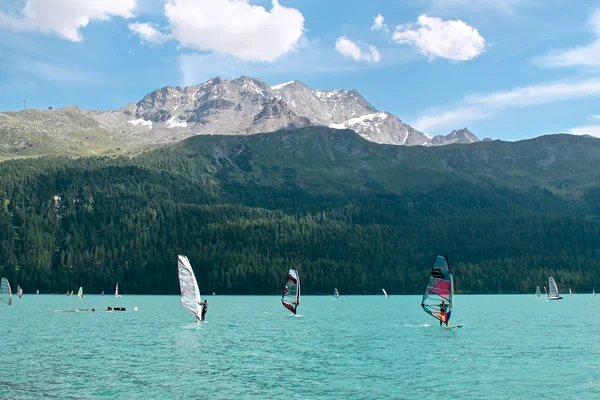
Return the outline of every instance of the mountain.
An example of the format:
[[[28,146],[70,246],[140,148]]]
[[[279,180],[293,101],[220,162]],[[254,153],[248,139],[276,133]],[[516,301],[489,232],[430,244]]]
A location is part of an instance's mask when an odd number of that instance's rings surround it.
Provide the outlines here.
[[[480,141],[480,139],[472,133],[467,127],[459,130],[454,130],[449,134],[444,136],[442,135],[437,135],[431,139],[430,144],[432,145],[436,145],[461,144],[467,144],[474,143]]]
[[[289,266],[301,268],[304,293],[329,293],[334,286],[346,293],[379,293],[384,284],[389,293],[421,293],[435,253],[449,254],[458,293],[532,293],[553,275],[561,286],[589,292],[592,282],[600,282],[600,246],[597,239],[600,234],[600,139],[557,134],[511,143],[494,141],[446,146],[396,146],[371,143],[350,130],[312,127],[255,135],[200,135],[130,157],[41,157],[0,162],[0,266],[3,276],[25,287],[39,288],[44,293],[59,293],[71,287],[85,286],[90,294],[113,286],[116,279],[123,293],[177,293],[179,289],[175,264],[177,254],[187,254],[205,291],[226,294],[278,294]]]
[[[479,140],[473,135],[456,131],[446,137],[430,138],[389,113],[377,110],[355,90],[315,90],[298,81],[272,86],[260,80],[248,76],[226,81],[218,77],[199,85],[183,87],[163,87],[148,94],[138,102],[107,112],[84,110],[71,106],[56,110],[30,110],[0,113],[0,158],[46,154],[82,154],[87,155],[113,153],[169,144],[196,135],[246,135],[285,129],[294,129],[311,126],[324,126],[340,129],[352,129],[367,140],[382,144],[409,145],[439,145]]]

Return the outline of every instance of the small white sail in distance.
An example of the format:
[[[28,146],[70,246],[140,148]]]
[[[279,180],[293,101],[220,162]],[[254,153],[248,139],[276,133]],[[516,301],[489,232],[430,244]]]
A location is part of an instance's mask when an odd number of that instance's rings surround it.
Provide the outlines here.
[[[115,295],[115,297],[119,298],[123,296],[121,295],[119,295],[118,286],[118,281],[116,284]]]
[[[382,288],[383,293],[385,296],[385,297],[389,299],[389,295],[388,294],[384,288]]]
[[[190,263],[187,257],[179,254],[178,259],[178,271],[181,295],[181,304],[187,309],[200,321],[201,319],[201,297],[199,287]]]
[[[562,298],[559,293],[558,288],[555,281],[553,277],[549,277],[549,299],[552,300],[558,300],[562,299]]]
[[[83,290],[81,286],[78,291],[77,295],[79,299],[82,299],[83,295]]]
[[[8,304],[12,304],[12,293],[11,288],[9,282],[4,276],[1,280],[0,285],[0,302],[2,302]]]

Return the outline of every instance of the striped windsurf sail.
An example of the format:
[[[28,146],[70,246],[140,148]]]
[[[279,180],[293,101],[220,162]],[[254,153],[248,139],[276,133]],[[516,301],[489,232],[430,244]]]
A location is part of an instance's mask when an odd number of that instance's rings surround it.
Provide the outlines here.
[[[384,288],[382,288],[383,293],[385,296],[385,297],[389,299],[389,295],[388,294]]]
[[[83,295],[83,290],[81,286],[78,291],[77,295],[79,299],[82,299]]]
[[[282,303],[284,307],[291,311],[295,314],[300,300],[300,283],[299,276],[298,272],[294,269],[289,269],[284,290],[282,296]]]
[[[201,297],[199,287],[190,263],[187,257],[179,254],[178,259],[178,271],[181,295],[181,302],[185,308],[189,310],[198,320],[201,320]]]
[[[553,277],[549,277],[549,296],[550,300],[558,300],[563,298],[560,296],[557,285]]]
[[[0,284],[0,302],[8,304],[12,304],[12,293],[11,288],[9,282],[6,278],[2,278]]]
[[[536,289],[536,295],[538,298],[541,297],[541,291],[539,286],[537,286]]]
[[[421,305],[425,312],[442,322],[448,323],[450,318],[453,304],[454,290],[453,278],[448,261],[447,256],[443,255],[436,255],[434,261],[429,277],[425,291],[423,295]],[[444,314],[441,310],[442,300],[446,306],[446,311]]]

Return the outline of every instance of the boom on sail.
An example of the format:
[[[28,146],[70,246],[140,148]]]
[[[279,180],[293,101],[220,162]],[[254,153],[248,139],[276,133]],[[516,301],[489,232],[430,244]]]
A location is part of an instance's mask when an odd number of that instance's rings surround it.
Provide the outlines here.
[[[294,269],[289,269],[284,290],[282,296],[282,303],[284,307],[291,311],[295,314],[300,300],[300,281],[298,272]]]
[[[178,259],[178,272],[181,295],[181,302],[185,308],[189,310],[200,322],[201,320],[201,297],[199,287],[190,263],[187,257],[179,254]]]
[[[433,264],[425,291],[423,295],[421,305],[425,312],[426,312],[441,322],[448,324],[450,319],[453,304],[454,290],[453,278],[448,261],[447,256],[443,255],[436,255]]]

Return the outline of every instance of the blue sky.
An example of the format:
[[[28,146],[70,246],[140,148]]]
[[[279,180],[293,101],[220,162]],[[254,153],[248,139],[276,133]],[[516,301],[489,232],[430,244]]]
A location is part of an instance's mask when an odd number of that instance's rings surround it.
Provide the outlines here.
[[[388,111],[429,135],[449,133],[453,129],[468,127],[478,136],[515,140],[556,132],[600,135],[600,1],[528,0],[248,0],[3,0],[0,4],[0,110],[21,110],[25,98],[29,107],[43,108],[77,104],[80,108],[106,110],[137,102],[147,93],[159,87],[197,84],[216,76],[228,79],[246,75],[261,79],[272,85],[298,79],[316,89],[356,89],[378,109]]]

